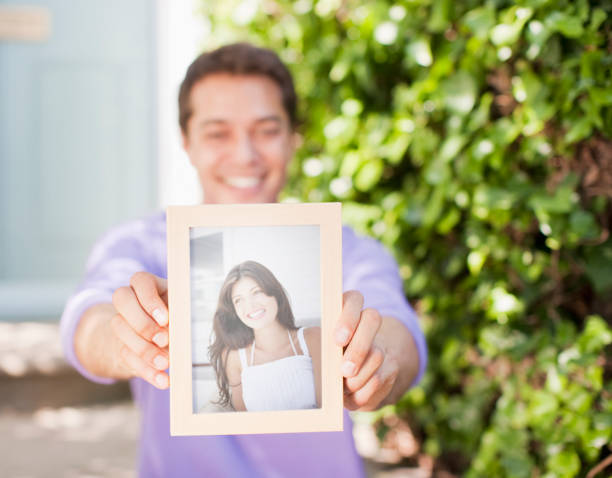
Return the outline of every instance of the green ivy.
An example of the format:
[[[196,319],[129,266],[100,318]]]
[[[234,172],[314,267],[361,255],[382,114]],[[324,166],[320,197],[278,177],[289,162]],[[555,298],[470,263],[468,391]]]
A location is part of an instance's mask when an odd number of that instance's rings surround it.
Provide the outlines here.
[[[406,0],[373,2],[361,0],[231,0],[202,3],[202,14],[210,26],[209,47],[244,39],[273,48],[292,69],[301,103],[303,145],[293,165],[286,197],[310,201],[343,201],[344,219],[359,230],[380,239],[397,256],[407,295],[418,309],[429,344],[430,362],[425,379],[394,407],[393,413],[409,417],[424,452],[436,457],[438,468],[472,477],[581,477],[609,454],[612,431],[611,332],[612,248],[609,232],[612,215],[612,0],[549,0]]]

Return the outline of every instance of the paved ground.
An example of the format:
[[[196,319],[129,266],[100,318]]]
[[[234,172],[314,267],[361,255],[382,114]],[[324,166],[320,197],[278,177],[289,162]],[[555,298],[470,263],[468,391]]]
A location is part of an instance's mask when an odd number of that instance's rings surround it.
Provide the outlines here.
[[[78,376],[63,360],[59,344],[57,324],[24,323],[18,324],[0,323],[0,478],[124,478],[135,477],[135,470],[139,424],[138,412],[131,401],[126,400],[127,388],[96,386]],[[359,452],[367,459],[366,464],[370,478],[428,478],[429,474],[417,469],[400,468],[388,464],[398,457],[390,456],[378,447],[378,440],[366,420],[356,420],[355,437]]]
[[[28,413],[5,410],[0,414],[0,434],[3,443],[0,448],[1,476],[9,478],[36,478],[40,477],[77,478],[126,478],[134,476],[138,423],[137,411],[130,402],[117,403],[83,407],[43,408],[32,413]]]
[[[133,477],[135,468],[138,426],[138,412],[130,401],[125,401],[130,395],[125,385],[108,387],[96,385],[83,379],[64,361],[59,340],[59,328],[57,323],[0,323],[0,464],[0,477],[25,478],[50,477],[54,478]]]

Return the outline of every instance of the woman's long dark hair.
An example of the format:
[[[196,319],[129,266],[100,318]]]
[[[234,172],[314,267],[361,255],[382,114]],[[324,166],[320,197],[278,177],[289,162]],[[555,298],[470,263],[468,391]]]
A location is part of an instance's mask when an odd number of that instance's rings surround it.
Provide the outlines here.
[[[295,321],[286,291],[268,268],[254,261],[246,261],[237,265],[230,270],[224,282],[219,295],[218,305],[213,320],[214,341],[209,347],[211,362],[216,374],[217,382],[221,397],[217,403],[223,406],[231,405],[231,398],[229,388],[229,382],[226,371],[227,358],[230,351],[246,347],[254,341],[254,333],[252,329],[244,324],[237,315],[231,298],[233,286],[243,277],[248,277],[254,280],[261,288],[266,295],[275,297],[278,307],[277,321],[290,331],[296,329]]]

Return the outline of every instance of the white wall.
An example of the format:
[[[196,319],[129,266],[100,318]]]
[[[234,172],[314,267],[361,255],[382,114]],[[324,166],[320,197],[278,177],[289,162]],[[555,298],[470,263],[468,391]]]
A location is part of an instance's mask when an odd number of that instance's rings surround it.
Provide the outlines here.
[[[289,295],[296,322],[316,318],[320,319],[319,234],[319,226],[274,226],[272,227],[251,227],[229,228],[224,231],[224,266],[226,274],[234,265],[247,260],[253,260],[262,264],[272,271]]]
[[[187,68],[199,52],[209,29],[202,19],[195,14],[198,2],[194,0],[183,0],[177,1],[157,0],[158,54],[158,132],[157,145],[159,153],[158,173],[159,177],[158,190],[159,206],[163,208],[171,204],[196,204],[201,202],[202,195],[197,176],[181,146],[181,137],[178,122],[178,91]]]

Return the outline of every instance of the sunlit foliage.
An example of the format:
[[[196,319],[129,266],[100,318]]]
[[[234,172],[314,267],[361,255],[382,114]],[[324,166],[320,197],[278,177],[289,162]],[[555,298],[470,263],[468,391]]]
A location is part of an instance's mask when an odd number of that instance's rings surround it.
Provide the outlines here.
[[[382,241],[398,258],[408,297],[418,308],[430,347],[430,364],[425,380],[396,405],[395,413],[409,417],[424,452],[437,458],[437,466],[470,477],[579,477],[608,456],[612,433],[612,394],[610,354],[612,310],[612,240],[608,237],[612,216],[612,1],[526,0],[519,1],[433,0],[376,1],[338,0],[246,0],[202,3],[202,17],[209,19],[213,44],[246,39],[275,49],[292,69],[300,97],[303,141],[285,197],[309,201],[343,201],[345,221]]]

